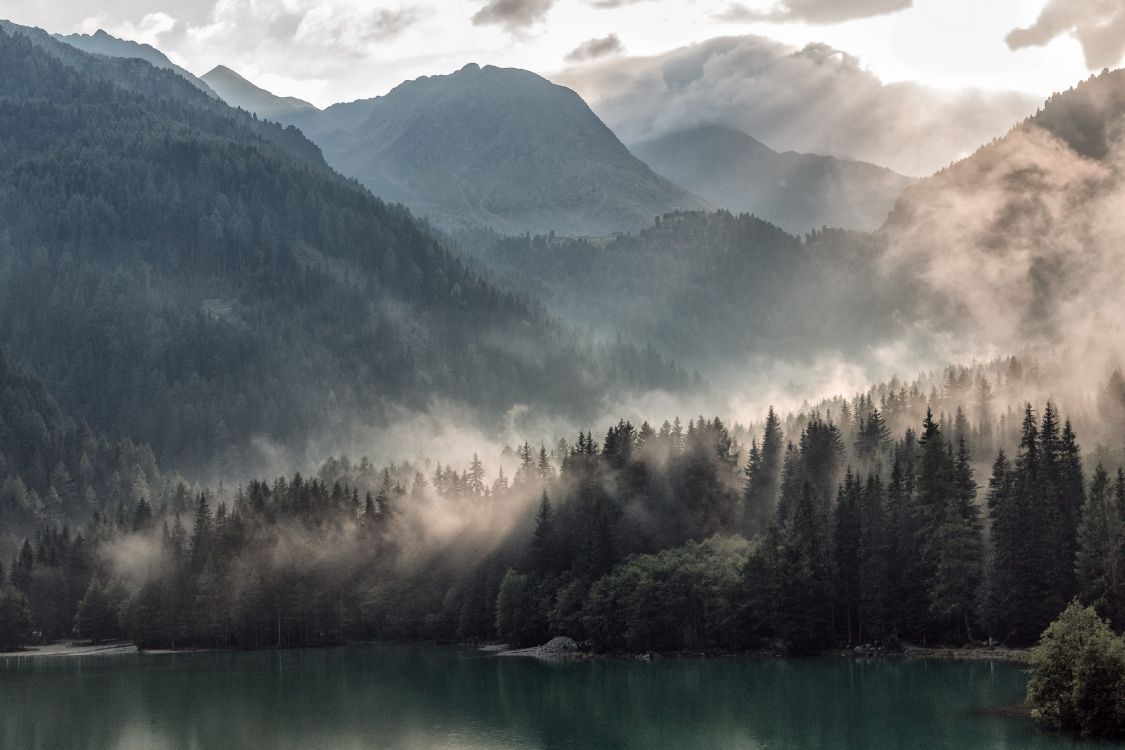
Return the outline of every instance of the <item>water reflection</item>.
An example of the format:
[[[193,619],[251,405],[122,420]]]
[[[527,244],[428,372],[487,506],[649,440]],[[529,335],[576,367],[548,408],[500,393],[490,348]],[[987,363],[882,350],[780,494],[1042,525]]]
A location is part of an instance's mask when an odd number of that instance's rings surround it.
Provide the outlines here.
[[[1036,731],[1029,723],[984,710],[1019,703],[1026,682],[1021,669],[1011,664],[832,660],[800,661],[727,659],[638,662],[602,660],[562,665],[487,656],[451,648],[362,646],[305,651],[0,659],[0,736],[3,748],[118,749],[402,748],[595,750],[599,748],[723,748],[789,750],[820,748],[888,749],[908,747],[974,749],[1079,747],[1078,743]]]

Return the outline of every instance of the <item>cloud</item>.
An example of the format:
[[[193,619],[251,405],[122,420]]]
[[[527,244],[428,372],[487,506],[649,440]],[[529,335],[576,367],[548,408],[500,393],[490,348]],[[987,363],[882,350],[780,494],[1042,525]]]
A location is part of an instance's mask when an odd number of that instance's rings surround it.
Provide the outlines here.
[[[570,62],[580,62],[592,60],[623,52],[624,47],[619,37],[614,32],[604,37],[591,39],[579,45],[567,55],[565,59]]]
[[[510,31],[516,31],[525,28],[543,20],[554,4],[555,0],[488,0],[488,2],[473,15],[472,22],[476,25],[499,25]]]
[[[743,3],[733,3],[719,18],[729,21],[784,23],[789,22],[801,22],[813,24],[831,24],[899,12],[913,7],[913,0],[782,0],[766,10],[753,8]]]
[[[923,281],[930,293],[919,294],[922,312],[978,351],[1011,352],[1024,348],[1048,352],[1061,363],[1081,362],[1083,367],[1068,367],[1075,378],[1104,377],[1125,355],[1125,299],[1119,290],[1121,248],[1125,240],[1125,143],[1121,130],[1101,127],[1120,118],[1120,104],[1111,94],[1120,87],[1122,73],[1098,79],[1051,101],[1041,117],[1024,124],[968,159],[907,190],[880,236],[886,255],[879,265],[889,273],[901,268]],[[1094,387],[1092,382],[1084,395],[1087,406]]]
[[[1032,26],[1012,30],[1005,39],[1012,51],[1034,46],[1044,46],[1060,36],[1071,33],[1082,46],[1087,66],[1092,70],[1116,66],[1125,54],[1125,0],[1049,0]]]
[[[294,34],[294,39],[330,48],[350,50],[370,43],[396,37],[415,22],[418,13],[412,8],[392,9],[373,9],[366,11],[352,10],[340,12],[324,6],[316,6],[308,11],[302,18]]]
[[[853,56],[822,43],[795,49],[760,36],[719,38],[652,57],[622,57],[571,68],[553,76],[553,80],[577,90],[626,143],[636,143],[660,135],[705,124],[720,124],[740,129],[776,149],[825,154],[874,162],[911,176],[926,175],[971,152],[1035,110],[1037,101],[1021,93],[943,92],[912,83],[884,84]]]

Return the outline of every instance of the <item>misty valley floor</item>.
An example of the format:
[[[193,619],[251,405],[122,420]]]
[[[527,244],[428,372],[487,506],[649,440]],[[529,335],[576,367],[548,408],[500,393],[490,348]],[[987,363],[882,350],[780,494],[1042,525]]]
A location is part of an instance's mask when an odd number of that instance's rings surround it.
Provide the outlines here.
[[[367,645],[327,649],[0,660],[0,746],[41,750],[87,747],[161,750],[167,748],[586,748],[769,748],[779,750],[832,747],[879,750],[902,747],[975,749],[1086,747],[1081,742],[1040,731],[1008,709],[1022,702],[1027,677],[1018,665],[1002,662],[725,659],[548,663],[532,659],[503,659],[457,648]]]

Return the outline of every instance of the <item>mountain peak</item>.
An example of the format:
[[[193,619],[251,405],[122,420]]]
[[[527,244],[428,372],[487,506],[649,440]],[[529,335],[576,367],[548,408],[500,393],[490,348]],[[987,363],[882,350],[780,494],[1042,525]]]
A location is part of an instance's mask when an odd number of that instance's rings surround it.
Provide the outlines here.
[[[227,66],[218,64],[201,78],[228,104],[256,114],[261,117],[272,119],[317,110],[314,105],[294,97],[281,97],[254,84]]]
[[[357,179],[385,200],[403,203],[445,228],[487,227],[514,233],[609,234],[648,227],[655,216],[677,209],[703,209],[705,202],[656,174],[633,155],[575,92],[527,70],[470,64],[451,74],[423,77],[400,84],[382,97],[334,106],[311,116],[299,115],[288,119],[320,144],[332,166]]]

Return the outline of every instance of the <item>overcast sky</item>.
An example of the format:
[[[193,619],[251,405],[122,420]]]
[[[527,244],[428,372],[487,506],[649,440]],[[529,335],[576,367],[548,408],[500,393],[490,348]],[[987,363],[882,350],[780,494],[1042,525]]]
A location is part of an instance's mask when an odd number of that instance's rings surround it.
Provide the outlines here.
[[[861,66],[886,82],[913,81],[950,89],[969,87],[1016,90],[1041,96],[1070,86],[1094,68],[1118,65],[1125,50],[1125,0],[678,0],[111,0],[5,0],[1,12],[16,22],[65,33],[103,29],[120,36],[153,44],[197,75],[222,62],[275,93],[301,97],[319,105],[382,94],[406,78],[452,71],[471,61],[532,69],[549,77],[565,69],[658,54],[720,36],[756,34],[799,48],[813,42],[825,43],[853,55]]]

